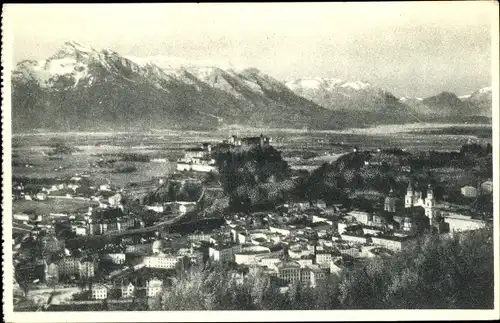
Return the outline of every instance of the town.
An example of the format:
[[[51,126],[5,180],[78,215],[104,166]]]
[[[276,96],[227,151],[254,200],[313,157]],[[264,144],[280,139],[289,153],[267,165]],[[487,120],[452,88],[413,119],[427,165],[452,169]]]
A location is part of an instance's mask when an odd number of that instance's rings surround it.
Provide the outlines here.
[[[241,284],[254,274],[266,275],[279,293],[285,293],[296,283],[314,288],[330,277],[337,277],[346,269],[355,267],[371,258],[390,257],[409,248],[425,234],[449,235],[455,232],[471,231],[491,226],[492,210],[470,211],[481,197],[492,195],[492,180],[479,181],[461,188],[462,197],[472,201],[471,205],[439,200],[432,183],[424,185],[412,179],[405,182],[406,192],[390,186],[381,202],[370,205],[334,203],[326,199],[287,197],[279,199],[280,203],[257,210],[239,211],[229,207],[215,208],[216,201],[223,200],[230,176],[223,184],[220,172],[241,154],[272,149],[272,139],[261,134],[254,137],[233,136],[221,142],[205,142],[184,151],[185,155],[177,160],[175,172],[167,176],[148,179],[142,187],[133,186],[119,187],[108,181],[94,181],[88,173],[79,173],[67,178],[54,179],[51,183],[14,181],[12,200],[30,201],[32,209],[13,214],[13,240],[15,288],[20,297],[30,299],[38,309],[50,311],[109,308],[122,309],[150,309],[158,299],[169,296],[169,288],[176,279],[194,268],[203,268],[215,263],[223,263],[229,266],[231,280],[236,284]],[[356,147],[347,155],[368,156],[359,167],[369,169],[400,166],[403,173],[412,172],[411,167],[376,157],[386,153],[381,148],[367,153]],[[49,202],[62,204],[61,212],[45,212],[42,206]],[[63,206],[78,202],[87,204],[65,211]],[[257,165],[264,162],[257,158]]]

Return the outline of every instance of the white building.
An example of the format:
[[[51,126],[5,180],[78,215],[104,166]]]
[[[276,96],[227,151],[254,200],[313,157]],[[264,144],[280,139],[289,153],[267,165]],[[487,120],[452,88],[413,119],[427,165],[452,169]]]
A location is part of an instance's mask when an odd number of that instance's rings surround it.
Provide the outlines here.
[[[317,252],[316,255],[316,264],[322,268],[326,268],[330,266],[330,262],[331,262],[333,258],[331,253],[327,252]]]
[[[106,253],[103,258],[111,261],[112,263],[117,264],[124,264],[126,257],[125,253]]]
[[[151,210],[158,213],[163,213],[165,209],[163,205],[158,204],[156,205],[148,205],[144,207],[148,210]]]
[[[135,287],[131,282],[128,283],[130,284],[121,286],[121,291],[123,299],[124,298],[129,298],[133,296],[134,295]]]
[[[110,206],[119,206],[121,204],[122,196],[118,193],[108,198],[108,202]]]
[[[174,269],[176,265],[179,261],[179,257],[172,255],[161,254],[159,255],[153,255],[144,257],[144,261],[145,267],[151,268],[170,269]]]
[[[91,291],[92,299],[98,299],[96,300],[103,299],[107,299],[107,294],[108,290],[107,287],[101,284],[95,284],[97,285],[93,285]]]
[[[237,252],[241,251],[241,246],[239,245],[235,245],[231,246],[227,245],[217,245],[219,246],[209,247],[209,258],[214,261],[234,261],[234,254]]]
[[[150,279],[150,280],[146,282],[146,293],[147,297],[154,297],[161,293],[161,292],[163,289],[163,281],[155,278],[154,279]]]
[[[347,213],[348,216],[351,217],[355,218],[358,223],[367,224],[371,221],[371,214],[365,211],[355,210],[354,210]]]
[[[471,186],[465,186],[461,188],[461,194],[466,197],[471,197],[469,198],[477,197],[478,194],[477,189]]]
[[[488,193],[492,193],[493,191],[493,182],[491,181],[486,181],[481,184],[481,190]]]
[[[486,222],[478,219],[473,219],[470,217],[463,215],[451,213],[443,214],[444,220],[449,226],[449,231],[451,232],[458,231],[456,232],[475,230],[483,228],[486,226]]]

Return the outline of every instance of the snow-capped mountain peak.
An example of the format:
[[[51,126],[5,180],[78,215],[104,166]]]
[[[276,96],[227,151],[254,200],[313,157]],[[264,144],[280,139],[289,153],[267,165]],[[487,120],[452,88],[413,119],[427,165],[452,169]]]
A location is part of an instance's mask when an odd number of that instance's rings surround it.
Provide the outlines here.
[[[355,90],[360,90],[368,88],[372,85],[371,84],[367,82],[359,81],[354,81],[352,82],[347,82],[341,85],[341,87],[348,88],[346,87],[351,88]]]

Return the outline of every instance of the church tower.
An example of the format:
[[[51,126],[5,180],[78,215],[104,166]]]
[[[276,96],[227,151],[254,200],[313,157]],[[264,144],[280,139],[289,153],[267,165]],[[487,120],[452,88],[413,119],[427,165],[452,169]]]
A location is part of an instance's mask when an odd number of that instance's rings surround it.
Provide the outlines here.
[[[385,211],[393,213],[396,212],[396,198],[395,198],[393,189],[391,188],[388,196],[386,197],[384,205],[384,209]]]
[[[427,198],[426,196],[424,207],[425,211],[425,215],[432,221],[435,209],[434,209],[436,202],[433,193],[433,189],[431,184],[428,185],[427,194]]]
[[[413,206],[414,200],[414,194],[412,182],[410,181],[408,186],[407,191],[405,198],[405,208],[408,208]]]

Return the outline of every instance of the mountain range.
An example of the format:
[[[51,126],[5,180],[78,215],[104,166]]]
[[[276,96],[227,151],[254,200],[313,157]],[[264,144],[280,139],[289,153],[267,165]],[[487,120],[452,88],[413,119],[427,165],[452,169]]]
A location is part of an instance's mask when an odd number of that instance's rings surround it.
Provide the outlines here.
[[[444,92],[426,99],[410,98],[398,98],[389,92],[365,82],[357,81],[348,82],[334,79],[304,79],[287,82],[281,82],[255,68],[240,69],[192,64],[187,61],[169,61],[160,57],[148,58],[126,57],[108,49],[98,50],[73,42],[66,42],[55,54],[41,61],[24,60],[18,63],[12,73],[12,122],[14,132],[41,128],[65,131],[113,129],[213,129],[227,125],[239,125],[255,127],[333,129],[383,124],[415,122],[449,117],[463,119],[475,116],[491,118],[491,88],[482,89],[460,99],[453,93]]]

